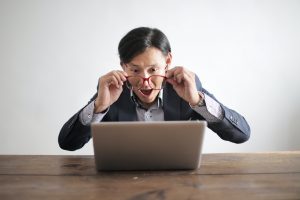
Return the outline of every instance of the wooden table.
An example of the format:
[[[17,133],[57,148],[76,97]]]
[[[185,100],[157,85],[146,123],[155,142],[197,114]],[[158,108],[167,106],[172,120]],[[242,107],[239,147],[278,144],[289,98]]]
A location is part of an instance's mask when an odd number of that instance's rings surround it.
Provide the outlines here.
[[[54,199],[86,199],[84,200],[103,199],[146,200],[155,199],[160,200],[165,199],[169,200],[218,199],[244,200],[251,199],[282,199],[287,200],[296,199],[300,199],[300,151],[293,152],[252,153],[248,154],[243,153],[225,154],[204,154],[200,170],[188,171],[151,171],[109,172],[96,172],[93,156],[34,156],[12,155],[0,155],[0,200],[13,199],[23,200],[30,199],[37,199],[41,200]]]

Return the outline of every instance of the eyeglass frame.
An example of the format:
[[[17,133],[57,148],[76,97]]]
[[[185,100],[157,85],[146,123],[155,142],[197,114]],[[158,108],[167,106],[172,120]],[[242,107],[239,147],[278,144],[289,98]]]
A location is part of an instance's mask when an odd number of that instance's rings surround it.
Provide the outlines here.
[[[152,75],[147,78],[145,78],[139,75],[134,75],[130,76],[126,76],[127,81],[128,81],[129,83],[128,78],[133,77],[140,77],[138,78],[142,79],[143,83],[142,81],[141,87],[134,87],[140,90],[145,82],[146,81],[147,81],[149,86],[150,86],[151,89],[156,90],[160,90],[164,88],[162,87],[159,89],[152,88],[151,84],[149,83],[149,79],[154,76],[159,77],[165,78],[164,79],[164,81],[169,78],[165,77],[167,76],[159,75]],[[129,89],[133,89],[134,88],[133,86],[130,88],[128,85],[128,83],[126,83],[127,88]]]
[[[130,76],[126,76],[126,81],[130,82],[128,80],[128,78],[133,77],[139,77],[143,80],[142,85],[143,85],[145,81],[147,81],[149,86],[151,87],[151,89],[155,90],[159,90],[163,89],[163,87],[160,89],[155,89],[150,86],[149,80],[152,76],[156,76],[163,77],[165,82],[166,79],[169,79],[165,76],[161,75],[151,75],[147,78],[145,78],[139,75],[132,75]],[[126,82],[126,84],[127,88],[131,90],[132,89],[133,89],[133,85],[131,89]],[[166,70],[168,66],[168,64],[167,64],[164,69]],[[142,88],[142,86],[139,88],[137,89],[140,89]],[[125,64],[126,66],[128,65],[126,64]]]

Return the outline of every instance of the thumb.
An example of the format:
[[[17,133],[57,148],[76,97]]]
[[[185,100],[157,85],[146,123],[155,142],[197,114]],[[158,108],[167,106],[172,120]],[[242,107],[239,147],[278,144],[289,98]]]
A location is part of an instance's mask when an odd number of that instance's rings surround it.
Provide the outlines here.
[[[171,84],[173,86],[177,85],[177,82],[175,80],[171,79],[167,79],[167,82]]]

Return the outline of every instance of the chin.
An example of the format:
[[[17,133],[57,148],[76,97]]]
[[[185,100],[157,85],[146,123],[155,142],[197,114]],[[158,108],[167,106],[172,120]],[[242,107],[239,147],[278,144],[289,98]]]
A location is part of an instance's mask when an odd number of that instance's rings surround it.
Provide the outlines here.
[[[156,97],[156,96],[153,95],[152,97],[152,95],[148,97],[146,97],[142,95],[138,95],[138,98],[145,103],[151,103],[155,101]]]

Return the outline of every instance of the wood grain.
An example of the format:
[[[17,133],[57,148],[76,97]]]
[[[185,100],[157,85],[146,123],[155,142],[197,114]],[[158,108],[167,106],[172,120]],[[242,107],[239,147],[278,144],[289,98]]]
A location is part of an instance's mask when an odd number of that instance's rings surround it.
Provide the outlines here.
[[[192,173],[193,174],[229,174],[262,173],[289,173],[300,172],[300,151],[294,152],[283,152],[261,153],[232,153],[210,154],[205,154],[203,155],[200,169],[187,171],[160,171],[124,172],[127,173],[138,173],[161,174],[165,173],[184,174]],[[100,173],[95,170],[94,156],[67,156],[43,155],[39,156],[9,155],[0,155],[0,174],[18,174],[23,175],[28,174],[35,175],[95,175]],[[115,172],[120,174],[121,172]]]
[[[135,171],[101,172],[96,172],[93,156],[46,156],[4,155],[0,155],[0,200],[13,199],[22,199],[26,200],[39,199],[45,200],[52,199],[70,199],[74,200],[81,199],[103,199],[148,200],[152,199],[161,200],[172,200],[217,199],[243,200],[254,199],[300,199],[300,151],[296,152],[280,152],[260,153],[204,154],[201,168],[197,170],[165,171]]]
[[[1,175],[0,180],[1,185],[0,192],[0,199],[21,199],[25,200],[40,199],[46,200],[51,199],[114,199],[138,200],[151,199],[164,199],[168,200],[181,199],[235,199],[239,200],[256,199],[300,199],[300,174],[257,174],[235,175],[167,175],[157,176],[147,175],[135,176],[130,174],[121,176],[30,176],[26,175],[21,176]]]

